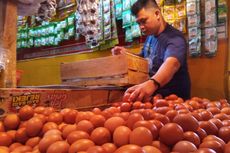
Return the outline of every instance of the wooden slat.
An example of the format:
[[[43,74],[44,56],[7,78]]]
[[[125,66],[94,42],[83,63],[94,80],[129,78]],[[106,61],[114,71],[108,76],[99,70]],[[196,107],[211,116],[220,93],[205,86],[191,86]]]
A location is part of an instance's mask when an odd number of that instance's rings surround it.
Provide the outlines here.
[[[146,73],[149,73],[148,65],[148,61],[145,59],[138,56],[134,55],[130,53],[125,54],[127,55],[128,61],[128,68],[132,70],[138,71]]]
[[[68,63],[61,64],[61,75],[62,79],[67,79],[86,78],[101,77],[110,76],[119,75],[127,73],[127,64],[125,55],[119,55],[117,56],[112,56],[94,59],[81,61],[76,62]]]
[[[142,83],[147,80],[149,79],[149,75],[146,73],[139,72],[128,70],[128,74],[129,82],[128,80],[129,84],[138,84]]]
[[[6,60],[3,60],[5,67],[5,68],[0,74],[0,87],[5,88],[16,87],[16,37],[17,31],[16,27],[17,19],[17,6],[14,0],[10,0],[4,1],[6,0],[1,0],[0,5],[0,32],[0,52],[2,56],[3,54]]]

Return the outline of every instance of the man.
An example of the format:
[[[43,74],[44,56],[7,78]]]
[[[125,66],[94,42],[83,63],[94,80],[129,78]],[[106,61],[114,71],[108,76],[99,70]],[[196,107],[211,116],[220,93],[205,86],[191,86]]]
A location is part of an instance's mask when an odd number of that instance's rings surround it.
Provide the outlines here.
[[[151,95],[159,93],[163,96],[167,96],[171,94],[175,94],[184,99],[190,99],[190,79],[187,66],[187,50],[186,41],[182,33],[174,28],[165,21],[155,0],[139,0],[135,3],[134,3],[131,9],[133,15],[135,15],[137,23],[139,24],[141,30],[144,34],[148,36],[146,40],[140,55],[141,56],[149,60],[150,72],[150,80],[144,82],[138,85],[133,86],[127,89],[124,96],[128,96],[128,101],[148,101]],[[115,55],[123,53],[128,50],[123,47],[116,46],[112,50],[112,54]]]

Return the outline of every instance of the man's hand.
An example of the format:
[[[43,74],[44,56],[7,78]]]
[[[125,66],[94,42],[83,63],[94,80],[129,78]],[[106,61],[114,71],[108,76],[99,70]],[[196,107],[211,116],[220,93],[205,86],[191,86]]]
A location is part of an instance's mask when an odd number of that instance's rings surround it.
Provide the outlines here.
[[[124,54],[127,50],[126,48],[119,46],[115,46],[111,51],[113,56],[114,55]]]
[[[129,100],[127,101],[133,101],[131,102],[137,101],[141,101],[145,102],[150,100],[150,96],[157,90],[157,86],[154,84],[152,80],[149,80],[145,82],[138,85],[133,86],[127,89],[124,95],[125,99]]]

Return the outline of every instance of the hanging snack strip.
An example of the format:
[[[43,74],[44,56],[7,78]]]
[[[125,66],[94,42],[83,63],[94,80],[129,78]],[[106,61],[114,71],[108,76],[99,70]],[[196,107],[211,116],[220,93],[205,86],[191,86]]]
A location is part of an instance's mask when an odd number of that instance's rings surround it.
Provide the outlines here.
[[[187,0],[187,5],[186,3],[187,10],[188,32],[189,50],[189,55],[192,57],[196,57],[201,55],[201,31],[200,14],[200,0]]]
[[[204,7],[205,11],[203,12],[205,13],[204,18],[204,34],[205,52],[204,52],[206,56],[211,57],[216,55],[218,42],[217,35],[217,27],[216,29],[217,23],[217,9],[216,0],[205,0]]]
[[[36,16],[37,21],[40,22],[45,21],[49,21],[56,15],[56,11],[57,5],[56,0],[47,0],[39,4],[42,6],[40,7]]]
[[[101,1],[89,0],[78,0],[78,5],[76,13],[76,32],[79,33],[84,36],[86,40],[86,44],[91,48],[93,48],[99,46],[99,41],[101,33],[100,27],[100,23],[101,21],[99,17],[99,2]]]

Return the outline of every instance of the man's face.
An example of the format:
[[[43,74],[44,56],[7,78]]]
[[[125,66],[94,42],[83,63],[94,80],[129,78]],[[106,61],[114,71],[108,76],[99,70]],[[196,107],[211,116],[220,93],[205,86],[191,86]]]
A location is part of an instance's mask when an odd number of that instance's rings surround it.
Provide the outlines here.
[[[136,17],[136,20],[139,25],[142,32],[143,33],[146,35],[150,35],[152,34],[156,36],[157,34],[158,36],[158,33],[160,25],[160,11],[158,9],[152,8],[144,8],[142,9],[138,12],[138,13]]]

